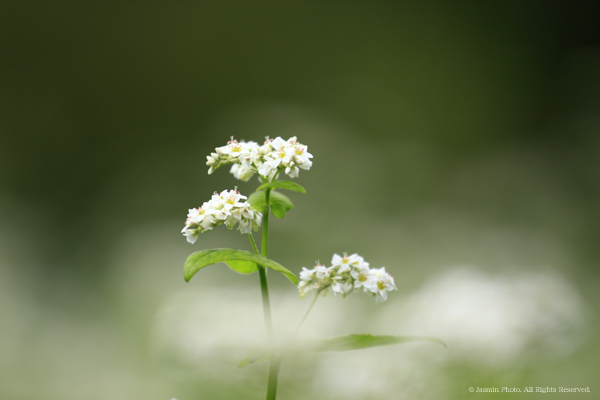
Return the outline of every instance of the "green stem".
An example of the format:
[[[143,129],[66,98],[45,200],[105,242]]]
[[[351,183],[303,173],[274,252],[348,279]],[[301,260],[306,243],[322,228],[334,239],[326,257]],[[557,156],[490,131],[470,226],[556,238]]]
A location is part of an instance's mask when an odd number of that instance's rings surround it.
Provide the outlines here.
[[[261,248],[261,254],[263,257],[267,257],[268,239],[268,233],[269,229],[268,228],[270,209],[270,196],[271,188],[267,188],[265,191],[265,203],[263,211],[263,216],[262,227],[263,225]]]
[[[257,265],[260,279],[263,307],[268,344],[271,349],[268,383],[266,400],[275,400],[277,391],[278,375],[280,367],[280,361],[274,350],[274,338],[271,313],[266,271],[264,267]],[[263,219],[262,224],[263,228],[261,246],[261,256],[267,257],[269,224],[270,204],[270,195],[271,189],[267,188],[265,191],[265,204],[263,212]],[[257,251],[253,238],[250,238],[256,253]]]
[[[251,232],[248,235],[252,246],[253,248],[254,253],[257,255],[259,255],[259,253],[255,242],[253,236]]]
[[[279,370],[280,370],[281,361],[274,353],[270,360],[270,364],[268,382],[267,395],[266,400],[275,400],[277,391],[278,379]]]
[[[267,279],[265,267],[257,265],[260,281],[262,300],[264,317],[265,319],[265,325],[267,336],[267,342],[270,347],[273,343],[273,331],[271,315],[270,304]]]
[[[273,334],[272,331],[272,324],[270,308],[270,302],[268,290],[268,284],[266,274],[266,269],[260,265],[256,265],[259,272],[262,299],[263,307],[263,311],[265,319],[265,326],[268,337],[270,342],[272,339]],[[255,254],[259,256],[259,253],[255,242],[252,233],[249,233],[248,235]]]
[[[319,292],[316,292],[314,298],[305,314],[294,332],[292,335],[292,339],[294,337],[301,327],[308,316],[314,305],[319,296]]]

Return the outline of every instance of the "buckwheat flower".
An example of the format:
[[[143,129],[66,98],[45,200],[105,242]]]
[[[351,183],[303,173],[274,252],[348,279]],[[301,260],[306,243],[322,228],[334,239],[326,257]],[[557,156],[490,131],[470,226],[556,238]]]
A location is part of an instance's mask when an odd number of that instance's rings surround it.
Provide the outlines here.
[[[298,177],[299,175],[299,169],[293,163],[289,163],[292,165],[286,167],[285,169],[285,173],[292,178]]]
[[[254,142],[247,142],[241,141],[239,142],[232,137],[230,141],[228,141],[226,146],[219,147],[209,156],[207,156],[207,166],[209,166],[209,174],[213,173],[216,169],[223,165],[230,164],[239,165],[235,168],[232,168],[231,172],[237,179],[247,180],[256,172],[250,168],[249,168],[256,156],[258,148],[258,144]],[[239,166],[245,167],[241,169]]]
[[[342,279],[337,279],[334,278],[331,285],[331,289],[334,294],[335,295],[340,294],[344,295],[344,296],[348,294],[353,290],[353,286],[350,283],[342,281]]]
[[[366,290],[369,290],[375,281],[374,276],[370,273],[371,271],[367,266],[363,266],[350,271],[350,274],[354,280],[354,289],[358,289],[361,287]]]
[[[307,146],[297,142],[296,136],[284,141],[280,136],[274,139],[266,138],[265,143],[261,146],[254,142],[237,141],[232,137],[226,146],[217,147],[207,158],[207,164],[210,174],[223,165],[232,164],[230,171],[237,179],[247,181],[257,172],[263,180],[271,181],[275,179],[279,172],[283,171],[291,178],[298,177],[300,169],[308,170],[312,165],[312,154],[308,153]]]
[[[314,269],[310,270],[304,267],[302,267],[303,269],[300,273],[300,279],[304,281],[310,281],[315,277],[315,273]]]
[[[307,151],[307,146],[303,145],[298,142],[296,137],[292,137],[286,142],[277,139],[273,141],[273,147],[276,151],[275,158],[280,159],[280,167],[283,168],[286,174],[291,177],[297,177],[299,173],[299,168],[307,170],[312,166],[312,162],[308,159],[314,157],[309,153]]]
[[[349,271],[353,267],[358,267],[364,260],[357,254],[353,254],[349,256],[344,252],[342,257],[335,253],[332,258],[332,265],[339,268],[338,272],[342,272]]]
[[[239,221],[238,229],[242,234],[246,234],[251,233],[252,230],[257,231],[259,226],[260,226],[260,219],[258,219],[258,222],[248,219],[244,219]],[[231,226],[230,229],[232,229]]]
[[[265,157],[266,161],[259,166],[257,171],[259,175],[268,180],[272,181],[279,169],[279,165],[282,160],[276,159],[272,159]]]
[[[190,209],[182,232],[188,242],[193,244],[197,239],[199,234],[211,230],[218,225],[225,224],[229,229],[233,229],[237,223],[241,233],[249,233],[253,230],[258,230],[262,220],[262,213],[255,209],[246,201],[247,197],[242,195],[236,190],[226,190],[219,193],[214,193],[209,201],[204,203],[201,207],[194,209]]]
[[[202,207],[189,210],[185,225],[182,232],[187,239],[187,241],[193,244],[196,241],[199,234],[210,230],[214,227],[215,221],[214,211],[210,202],[205,202]]]
[[[200,233],[200,231],[197,227],[189,226],[191,225],[186,225],[182,230],[181,232],[186,236],[186,240],[191,244],[195,243]]]
[[[393,278],[390,274],[385,271],[385,267],[378,269],[372,269],[371,274],[374,279],[374,282],[369,289],[375,296],[376,303],[379,303],[387,299],[387,292],[393,290],[397,290]]]
[[[299,167],[306,170],[310,169],[312,165],[312,161],[310,161],[310,158],[313,158],[312,154],[308,153],[307,146],[300,144],[296,142],[289,150],[293,153],[289,155],[293,156],[293,162]]]
[[[219,199],[222,201],[223,207],[229,210],[233,209],[235,207],[243,207],[245,203],[240,201],[248,198],[240,194],[236,189],[232,191],[224,191],[219,194]]]
[[[207,163],[206,163],[210,168],[208,173],[209,175],[213,173],[216,168],[219,164],[220,157],[218,153],[211,153],[211,155],[207,156]]]
[[[374,296],[377,303],[381,302],[387,299],[387,291],[396,290],[393,278],[387,273],[383,267],[379,269],[373,269],[369,268],[369,263],[364,260],[360,255],[343,253],[343,257],[335,253],[332,258],[332,266],[327,267],[318,263],[313,269],[308,269],[304,268],[300,273],[300,281],[298,288],[301,298],[311,291],[315,291],[317,295],[322,293],[325,296],[330,290],[335,295],[341,294],[344,297],[355,291],[362,291],[370,294]]]
[[[308,293],[314,290],[317,290],[317,294],[326,289],[331,282],[328,279],[330,272],[324,265],[322,265],[317,262],[314,269],[308,269],[304,267],[300,274],[300,280],[298,288],[301,299]]]
[[[273,139],[271,139],[267,136],[263,145],[258,148],[258,153],[260,157],[264,157],[265,156],[273,151],[273,149],[272,145]]]
[[[253,230],[258,230],[258,228],[261,224],[262,214],[254,209],[248,203],[244,203],[239,207],[232,209],[231,214],[228,218],[225,223],[231,230],[235,224],[239,222],[239,229],[241,233],[249,233]]]
[[[289,144],[288,141],[283,140],[281,137],[277,137],[277,138],[271,141],[270,142],[271,147],[277,152],[283,149]],[[293,140],[297,139],[294,137],[289,140],[295,139]]]
[[[300,298],[301,298],[305,297],[308,293],[315,289],[315,285],[311,281],[307,281],[301,280],[299,283],[298,290],[299,288],[299,294]]]
[[[231,168],[230,172],[235,178],[244,181],[248,181],[253,175],[254,177],[255,171],[250,166],[246,166],[239,164],[234,164]]]
[[[216,149],[217,154],[224,156],[228,156],[232,158],[237,158],[247,148],[252,145],[252,142],[248,143],[243,142],[239,142],[232,137],[230,141],[228,141],[227,145],[220,147]]]
[[[314,269],[315,271],[315,275],[317,279],[322,280],[329,277],[332,271],[332,269],[328,268],[323,265],[316,265]]]

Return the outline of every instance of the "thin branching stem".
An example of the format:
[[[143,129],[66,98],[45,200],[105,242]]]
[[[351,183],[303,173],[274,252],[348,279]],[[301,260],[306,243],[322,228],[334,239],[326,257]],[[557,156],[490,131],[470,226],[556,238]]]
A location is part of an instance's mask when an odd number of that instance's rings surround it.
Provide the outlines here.
[[[309,307],[299,324],[296,329],[292,335],[292,339],[296,334],[299,330],[308,316],[314,305],[319,296],[319,292],[316,292],[314,298],[311,303]]]
[[[252,232],[248,233],[248,234],[251,244],[253,248],[253,250],[256,255],[260,255],[257,248],[256,244],[253,237]]]

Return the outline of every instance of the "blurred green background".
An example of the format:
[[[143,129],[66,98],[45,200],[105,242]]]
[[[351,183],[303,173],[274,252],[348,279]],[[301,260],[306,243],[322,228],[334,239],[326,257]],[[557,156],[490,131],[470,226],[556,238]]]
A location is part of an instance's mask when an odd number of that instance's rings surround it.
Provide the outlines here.
[[[208,177],[205,156],[232,137],[260,142],[266,136],[297,137],[314,156],[314,167],[296,179],[309,193],[290,195],[296,206],[285,219],[271,221],[270,256],[295,272],[343,252],[360,253],[374,267],[384,266],[394,275],[399,290],[380,306],[364,295],[319,300],[300,336],[315,337],[359,332],[437,336],[448,342],[449,350],[427,343],[292,359],[281,370],[280,399],[422,399],[509,398],[515,395],[468,393],[468,387],[591,387],[589,394],[546,394],[547,398],[598,397],[600,258],[600,11],[594,2],[532,1],[370,2],[53,2],[0,0],[0,398],[10,400],[51,399],[261,399],[266,388],[266,364],[237,369],[235,364],[264,336],[257,275],[241,276],[222,266],[205,269],[187,285],[182,278],[182,264],[190,252],[213,247],[250,248],[245,237],[224,228],[202,235],[192,247],[180,233],[188,208],[200,206],[213,192],[237,186],[247,196],[259,182],[235,182],[225,167]],[[275,325],[280,338],[289,334],[308,305],[282,275],[270,274]]]

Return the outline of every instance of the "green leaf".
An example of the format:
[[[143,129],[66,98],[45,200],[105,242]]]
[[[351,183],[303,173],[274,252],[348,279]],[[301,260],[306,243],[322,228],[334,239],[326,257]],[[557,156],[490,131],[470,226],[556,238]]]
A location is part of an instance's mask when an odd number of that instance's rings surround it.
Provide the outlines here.
[[[290,345],[278,348],[277,352],[281,358],[309,352],[348,351],[413,342],[430,342],[437,343],[447,348],[446,344],[442,340],[432,337],[404,336],[377,335],[363,334],[351,334],[349,335],[310,340],[298,345]],[[268,360],[270,356],[265,348],[256,348],[246,357],[238,363],[238,368],[242,368],[248,365],[256,362]]]
[[[248,356],[242,359],[238,364],[238,368],[242,368],[253,363],[258,362],[270,360],[265,349],[263,348],[257,348],[250,352]]]
[[[247,200],[251,205],[254,208],[262,212],[264,208],[264,193],[261,191],[257,192],[255,192],[250,195]]]
[[[295,191],[301,193],[306,193],[306,190],[300,185],[290,181],[273,181],[275,182],[266,183],[259,186],[256,190],[257,191],[268,188],[276,189],[277,188]]]
[[[293,283],[297,285],[299,281],[294,274],[278,263],[274,261],[247,251],[224,248],[218,248],[199,251],[191,254],[187,259],[184,265],[184,280],[189,281],[193,275],[203,268],[221,262],[225,262],[231,268],[238,272],[246,274],[254,272],[250,264],[257,264],[274,270],[282,273]]]
[[[285,217],[286,213],[292,209],[293,205],[288,197],[278,192],[271,191],[270,196],[270,204],[272,213],[279,219]],[[259,210],[263,210],[265,205],[264,192],[262,191],[258,191],[253,193],[248,197],[248,201],[255,209]]]
[[[242,368],[252,363],[248,360],[248,357],[246,357],[239,361],[239,362],[237,366],[238,368]]]
[[[229,260],[224,262],[232,269],[237,272],[244,274],[250,274],[257,271],[258,269],[255,263],[254,262],[237,260]]]
[[[352,334],[349,335],[318,339],[307,342],[305,348],[308,351],[316,352],[339,351],[345,351],[363,349],[374,347],[385,346],[411,342],[419,342],[424,341],[437,343],[445,347],[447,347],[443,341],[439,339],[431,337],[403,336],[376,335],[364,334]]]

